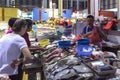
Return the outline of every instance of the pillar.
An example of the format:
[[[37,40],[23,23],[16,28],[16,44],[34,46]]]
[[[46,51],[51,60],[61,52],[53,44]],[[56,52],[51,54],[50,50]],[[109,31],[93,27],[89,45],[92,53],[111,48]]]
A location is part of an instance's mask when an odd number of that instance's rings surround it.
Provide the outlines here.
[[[47,0],[41,0],[43,1],[42,5],[43,3],[43,8],[47,8]]]
[[[77,10],[79,10],[79,0],[77,0]]]
[[[66,9],[68,9],[68,0],[66,0]]]
[[[98,2],[100,1],[96,0],[90,0],[90,14],[94,16],[96,20],[98,17]]]
[[[71,0],[71,8],[73,8],[73,0]]]
[[[10,1],[8,0],[6,0],[6,6],[9,7],[10,5]]]
[[[91,11],[90,4],[90,0],[88,0],[87,6],[88,10],[88,14],[90,14],[90,9]]]
[[[99,12],[99,0],[94,0],[95,4],[95,8],[94,13],[95,11],[94,17],[95,15],[95,20],[97,20]]]
[[[52,0],[49,0],[49,8],[52,8]]]
[[[59,19],[62,15],[63,7],[63,0],[59,0],[58,5],[58,11]]]
[[[117,5],[118,11],[118,15],[117,13],[118,17],[118,20],[120,20],[120,0],[118,0],[118,7]]]

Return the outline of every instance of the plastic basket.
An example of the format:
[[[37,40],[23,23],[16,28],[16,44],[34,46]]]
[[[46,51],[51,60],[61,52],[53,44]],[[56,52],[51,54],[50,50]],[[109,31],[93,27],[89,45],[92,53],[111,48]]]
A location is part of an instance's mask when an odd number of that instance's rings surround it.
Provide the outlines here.
[[[78,55],[83,56],[87,56],[87,57],[91,55],[93,51],[93,48],[91,46],[87,45],[81,45],[77,47],[77,49]]]
[[[48,39],[42,39],[44,40],[40,40],[38,44],[43,47],[44,47],[50,44],[50,40]]]
[[[69,41],[59,41],[58,44],[60,48],[68,48],[71,44],[71,42]]]
[[[64,30],[64,35],[71,35],[72,31],[70,30],[66,30],[65,32]]]
[[[68,25],[70,26],[66,26],[66,28],[72,28],[72,25]]]
[[[90,44],[90,40],[86,38],[82,39],[81,39],[77,41],[78,45],[89,45]]]
[[[90,44],[90,40],[87,38],[83,38],[85,39],[81,39],[77,41],[78,45],[77,49],[78,55],[83,56],[90,56],[92,54],[93,50],[93,48],[88,44]]]

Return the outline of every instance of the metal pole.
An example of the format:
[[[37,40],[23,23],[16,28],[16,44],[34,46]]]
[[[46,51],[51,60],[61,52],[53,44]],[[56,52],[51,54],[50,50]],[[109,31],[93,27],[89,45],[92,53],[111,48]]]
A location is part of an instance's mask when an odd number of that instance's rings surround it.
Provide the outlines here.
[[[95,16],[95,1],[94,0],[90,0],[90,14],[94,16]]]
[[[100,12],[101,1],[102,0],[98,0],[98,9]]]
[[[4,9],[3,7],[2,9],[2,21],[4,21],[5,20]]]
[[[10,5],[10,1],[8,0],[6,0],[6,6],[9,7]]]
[[[40,23],[42,23],[42,8],[40,8]]]
[[[45,0],[42,0],[42,8],[45,8]]]
[[[98,9],[99,5],[97,4],[99,4],[98,0],[94,0],[94,8],[95,6],[94,12],[95,20],[97,20],[98,16],[98,11],[99,7]]]
[[[77,12],[79,9],[79,0],[77,0]]]
[[[83,1],[84,3],[84,10],[85,8],[85,1]]]
[[[40,23],[42,23],[42,11],[43,5],[42,5],[39,11],[40,11],[39,15],[40,13]],[[41,3],[43,4],[43,0],[42,1]]]
[[[47,8],[47,0],[45,0],[44,6],[45,4],[44,8]]]
[[[62,16],[63,6],[63,0],[59,0],[58,6],[59,4],[58,8],[58,12],[59,18]]]
[[[68,9],[68,0],[66,0],[66,9]]]
[[[91,9],[90,5],[91,7],[90,0],[87,0],[88,4],[87,2],[88,14],[90,14],[91,13]]]
[[[117,5],[118,11],[118,15],[117,13],[118,17],[118,20],[120,20],[120,0],[118,0],[118,7]]]
[[[47,8],[47,0],[43,0],[42,4],[43,8]]]
[[[54,11],[55,3],[52,3],[52,8],[53,12],[51,13],[53,13],[52,17],[54,18]]]
[[[49,0],[49,5],[50,3],[49,8],[52,8],[52,0]]]
[[[71,8],[73,8],[73,0],[71,0]]]

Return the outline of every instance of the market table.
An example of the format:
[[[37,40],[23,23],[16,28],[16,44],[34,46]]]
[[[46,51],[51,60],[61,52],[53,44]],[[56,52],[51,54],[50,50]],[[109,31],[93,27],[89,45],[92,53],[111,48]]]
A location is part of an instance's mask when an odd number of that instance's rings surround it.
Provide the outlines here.
[[[41,54],[41,50],[38,49],[38,48],[35,49],[35,48],[32,49],[30,50],[32,54],[34,56],[34,59],[31,61],[24,64],[23,71],[28,74],[28,78],[29,80],[34,80],[34,79],[37,79],[37,77],[39,77],[42,78],[40,80],[45,80],[45,77],[44,77],[44,71],[43,70],[44,68],[43,68],[44,66],[42,62],[42,59],[40,55]],[[40,76],[38,76],[36,75],[36,73],[39,73],[40,74]],[[37,76],[37,77],[36,77]]]

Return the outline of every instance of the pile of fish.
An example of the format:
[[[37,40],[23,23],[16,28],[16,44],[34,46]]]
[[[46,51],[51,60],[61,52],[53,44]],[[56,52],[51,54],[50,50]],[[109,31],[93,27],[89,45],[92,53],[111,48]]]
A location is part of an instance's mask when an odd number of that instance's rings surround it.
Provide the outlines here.
[[[44,66],[44,72],[46,79],[47,80],[94,80],[98,79],[98,77],[89,67],[84,64],[82,60],[78,56],[78,55],[76,56],[75,52],[76,53],[74,49],[76,48],[62,49],[58,47],[52,47],[52,48],[47,50],[44,54],[42,54]],[[117,58],[115,54],[110,52],[94,51],[94,52],[93,56],[90,56],[90,60],[92,57],[92,59],[101,58],[100,60],[102,61],[106,60],[108,61],[106,61],[109,65],[114,66],[116,71],[114,76],[105,78],[104,80],[120,80],[120,71],[119,73],[120,62]],[[105,59],[102,59],[103,57]],[[114,62],[116,61],[117,63]],[[101,80],[103,80],[102,78]],[[101,57],[102,55],[102,58]]]
[[[72,79],[77,80],[92,80],[92,79],[94,75],[91,70],[82,63],[81,62],[79,59],[80,58],[75,57],[75,55],[73,55],[67,52],[68,51],[63,51],[62,49],[58,48],[55,49],[55,50],[50,53],[52,54],[46,55],[45,64],[45,66],[44,71],[45,69],[46,80],[74,80]]]

